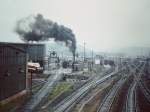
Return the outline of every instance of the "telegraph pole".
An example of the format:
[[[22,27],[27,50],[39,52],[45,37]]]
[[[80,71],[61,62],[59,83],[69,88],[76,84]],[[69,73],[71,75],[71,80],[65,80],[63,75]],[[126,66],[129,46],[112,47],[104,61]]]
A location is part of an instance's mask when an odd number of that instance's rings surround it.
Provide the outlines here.
[[[92,50],[92,69],[93,67],[94,62],[93,55],[93,48]]]
[[[86,54],[85,47],[86,43],[84,41],[84,61],[85,63]]]

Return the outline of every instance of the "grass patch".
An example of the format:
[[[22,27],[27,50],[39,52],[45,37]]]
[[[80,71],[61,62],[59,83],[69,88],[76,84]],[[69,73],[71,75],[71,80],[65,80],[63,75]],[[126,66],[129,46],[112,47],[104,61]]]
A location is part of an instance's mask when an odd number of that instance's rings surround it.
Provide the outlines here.
[[[71,90],[72,88],[71,89],[72,86],[73,85],[68,82],[58,82],[55,87],[54,87],[52,91],[48,97],[49,100],[51,100],[57,97],[60,93]]]

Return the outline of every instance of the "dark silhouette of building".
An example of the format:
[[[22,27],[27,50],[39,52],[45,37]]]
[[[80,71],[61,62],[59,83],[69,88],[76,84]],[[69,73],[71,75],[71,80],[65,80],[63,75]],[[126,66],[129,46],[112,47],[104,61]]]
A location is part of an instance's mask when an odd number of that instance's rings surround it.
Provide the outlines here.
[[[28,54],[28,61],[37,62],[39,62],[42,67],[43,67],[44,63],[44,58],[46,54],[46,51],[45,44],[41,44],[29,43],[9,43],[1,42],[0,45],[10,45],[23,50]]]
[[[9,44],[0,44],[0,101],[1,101],[14,95],[26,89],[26,83],[27,65],[27,56],[26,51],[25,51],[21,49],[16,47]]]

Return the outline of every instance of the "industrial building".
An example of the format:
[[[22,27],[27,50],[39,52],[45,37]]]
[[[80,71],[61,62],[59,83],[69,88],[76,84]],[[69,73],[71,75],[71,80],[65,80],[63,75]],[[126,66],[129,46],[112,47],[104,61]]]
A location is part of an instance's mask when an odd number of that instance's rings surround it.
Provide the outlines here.
[[[13,46],[9,44],[0,44],[0,101],[1,101],[8,98],[9,97],[14,95],[26,89],[26,83],[27,65],[27,55],[25,51],[16,47]]]
[[[41,44],[29,43],[12,43],[0,42],[0,45],[10,45],[23,50],[28,54],[28,61],[37,62],[39,62],[42,67],[43,67],[44,63],[44,58],[46,54],[46,51],[45,44]]]
[[[0,111],[4,111],[2,107],[1,106],[6,105],[9,107],[8,105],[12,102],[14,102],[19,99],[21,98],[21,99],[26,97],[29,89],[29,77],[27,71],[27,62],[29,61],[41,63],[40,64],[42,67],[44,63],[45,49],[45,45],[43,44],[35,44],[17,43],[12,43],[0,42],[0,107]]]

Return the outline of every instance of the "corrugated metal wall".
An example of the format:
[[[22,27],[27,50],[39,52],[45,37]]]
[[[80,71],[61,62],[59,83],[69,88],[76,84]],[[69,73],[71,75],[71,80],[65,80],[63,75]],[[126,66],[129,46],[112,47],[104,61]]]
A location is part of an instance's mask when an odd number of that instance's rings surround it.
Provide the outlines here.
[[[1,45],[0,43],[0,100],[2,100],[19,92],[25,89],[26,87],[26,67],[27,61],[26,63],[27,57],[26,53],[22,50],[21,50],[16,47],[15,47],[8,45]]]
[[[22,49],[27,52],[29,57],[28,58],[28,59],[33,61],[34,62],[39,62],[42,67],[44,63],[44,58],[46,54],[46,49],[44,44],[39,44],[25,43],[6,43],[0,42],[0,45],[8,45],[9,44],[15,47]]]

